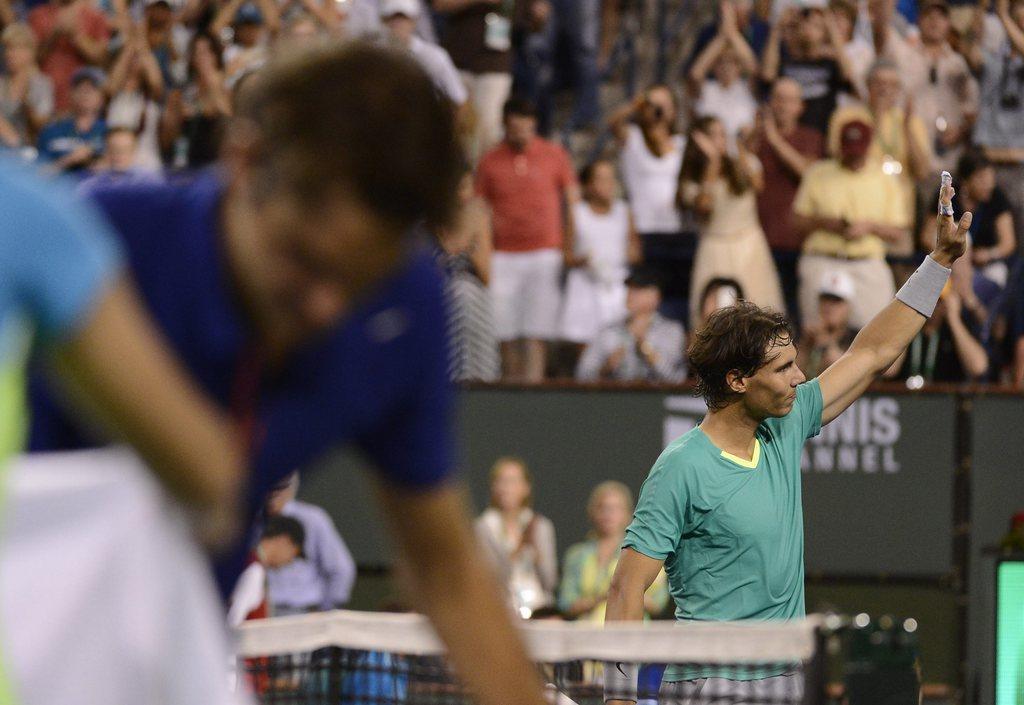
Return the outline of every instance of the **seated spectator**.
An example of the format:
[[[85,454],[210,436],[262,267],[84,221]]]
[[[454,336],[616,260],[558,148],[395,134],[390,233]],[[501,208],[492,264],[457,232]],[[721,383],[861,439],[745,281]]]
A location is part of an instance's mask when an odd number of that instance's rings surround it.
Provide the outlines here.
[[[161,145],[164,151],[173,153],[172,165],[176,168],[196,169],[212,163],[218,156],[221,136],[225,120],[231,113],[231,96],[225,84],[223,54],[220,42],[208,32],[199,32],[192,40],[188,52],[189,81],[183,88],[170,91],[161,123]]]
[[[60,114],[71,109],[71,94],[73,86],[73,77],[79,69],[89,66],[102,66],[106,60],[110,32],[106,18],[89,0],[50,0],[44,4],[38,5],[30,11],[27,18],[39,44],[40,68],[53,82],[56,114]]]
[[[495,381],[500,377],[501,369],[491,296],[489,289],[493,238],[490,212],[484,200],[475,194],[472,172],[467,170],[458,189],[459,209],[451,225],[436,232],[439,249],[439,261],[446,275],[446,290],[450,311],[448,321],[451,353],[450,378],[455,381]]]
[[[675,94],[668,86],[657,84],[650,87],[631,102],[615,111],[609,119],[609,126],[615,136],[620,156],[619,166],[634,222],[643,250],[643,262],[659,270],[666,299],[685,301],[688,295],[696,226],[689,217],[685,223],[677,206],[678,177],[686,143],[684,137],[677,132],[677,107]]]
[[[626,315],[626,287],[623,283],[629,272],[629,266],[639,262],[640,248],[626,203],[617,197],[618,187],[614,166],[610,161],[598,160],[579,172],[584,198],[574,206],[573,219],[575,231],[572,267],[567,274],[561,326],[563,340],[579,345],[576,359],[584,346],[592,341],[601,329],[622,321]],[[575,358],[571,367],[577,366]]]
[[[750,80],[757,72],[757,59],[739,31],[735,10],[730,2],[722,3],[722,23],[716,36],[697,57],[689,71],[689,79],[692,93],[696,99],[695,114],[715,117],[722,123],[731,143],[753,125],[757,108],[757,103],[750,89]]]
[[[808,379],[816,377],[841,357],[851,345],[859,329],[850,325],[851,301],[855,295],[854,282],[847,273],[837,270],[825,272],[818,290],[818,322],[804,327],[798,347],[797,363]]]
[[[384,30],[384,37],[393,44],[410,52],[432,79],[437,87],[451,102],[455,106],[459,107],[466,103],[468,94],[460,76],[448,53],[441,47],[416,36],[417,21],[422,11],[420,0],[380,0],[380,15]]]
[[[0,142],[4,148],[16,149],[34,144],[36,135],[45,123],[49,120],[54,108],[53,82],[39,70],[35,58],[37,47],[35,36],[29,27],[23,24],[13,24],[4,28],[1,38],[3,45],[3,72],[0,76]]]
[[[266,520],[257,549],[257,555],[266,572],[267,596],[273,617],[304,613],[321,610],[324,603],[323,582],[318,579],[316,569],[303,553],[305,533],[302,523],[295,518],[281,515],[270,517]]]
[[[958,162],[956,183],[960,185],[953,199],[954,216],[958,218],[965,212],[969,211],[974,215],[970,230],[971,242],[970,256],[975,269],[975,274],[1002,289],[1008,284],[1008,259],[1016,254],[1017,248],[1011,204],[1002,189],[997,185],[995,168],[980,150],[966,152]],[[976,282],[975,290],[979,290],[980,282]]]
[[[718,120],[705,117],[697,120],[691,127],[680,176],[679,196],[682,206],[695,212],[703,224],[697,248],[691,280],[689,321],[698,321],[699,295],[708,281],[716,277],[729,277],[741,282],[749,300],[761,306],[784,311],[783,297],[773,259],[757,216],[756,195],[763,186],[762,168],[756,157],[749,153],[744,142],[739,142],[737,155],[733,157],[727,153],[727,141],[724,129]]]
[[[950,27],[949,6],[945,0],[926,0],[922,4],[918,22],[921,30],[921,43],[917,51],[926,64],[927,79],[913,91],[914,107],[925,127],[936,156],[936,169],[952,171],[970,138],[972,128],[978,112],[978,84],[963,56],[956,52],[949,44]]]
[[[79,187],[79,193],[86,194],[97,188],[113,184],[127,184],[159,183],[162,178],[160,174],[149,169],[140,168],[138,164],[138,138],[134,131],[125,127],[112,127],[107,130],[104,153],[94,164],[94,173],[83,180]]]
[[[960,295],[948,284],[931,317],[926,321],[922,330],[912,341],[902,359],[899,378],[907,380],[908,387],[916,389],[927,383],[937,382],[954,383],[983,381],[989,370],[988,354],[978,339],[978,322],[962,310]]]
[[[52,123],[43,129],[38,140],[39,158],[49,173],[71,173],[83,175],[103,153],[106,129],[106,124],[103,118],[105,76],[98,68],[86,67],[77,70],[72,78],[71,113],[69,117]]]
[[[137,145],[133,168],[155,172],[162,171],[159,134],[164,87],[163,75],[156,57],[151,51],[143,33],[139,31],[126,42],[112,67],[106,90],[110,98],[105,120],[109,126],[127,128],[138,135]]]
[[[805,107],[801,122],[823,133],[827,132],[829,119],[836,107],[839,93],[853,91],[854,77],[838,26],[832,16],[827,16],[821,8],[808,6],[800,10],[793,8],[787,9],[773,26],[761,67],[762,80],[771,85],[780,76],[791,78],[800,84]]]
[[[633,511],[633,497],[629,487],[618,481],[605,481],[594,488],[587,503],[587,513],[592,529],[586,541],[572,545],[565,555],[562,580],[559,587],[558,606],[566,618],[603,624],[609,587],[616,568],[626,529],[631,520]],[[667,579],[663,570],[645,594],[644,604],[646,616],[663,613],[668,601]]]
[[[268,572],[268,579],[273,605],[285,604],[323,611],[340,608],[348,603],[356,577],[356,566],[352,556],[327,512],[319,506],[295,499],[300,482],[297,471],[284,480],[267,498],[266,513],[269,518],[286,518],[298,522],[303,530],[303,539],[299,544],[303,558],[312,570],[296,571],[290,576]],[[313,596],[320,596],[318,601],[309,600]]]
[[[906,238],[913,220],[906,199],[892,188],[892,179],[868,160],[872,139],[872,127],[865,122],[854,120],[845,124],[840,133],[839,158],[820,162],[807,171],[794,202],[793,224],[799,235],[805,239],[802,254],[798,263],[800,312],[803,325],[816,325],[818,321],[818,288],[825,273],[836,269],[845,273],[854,281],[855,295],[851,302],[851,325],[861,328],[895,296],[894,276],[885,259],[887,242],[901,241]]]
[[[232,29],[231,40],[223,49],[223,63],[226,85],[229,89],[246,74],[261,67],[269,57],[269,44],[280,29],[280,19],[276,4],[271,0],[229,0],[218,12],[210,26],[209,32],[216,36],[223,36],[224,31],[229,25]]]
[[[557,559],[554,527],[551,521],[530,508],[532,501],[532,478],[524,461],[514,457],[502,457],[495,462],[490,474],[491,493],[490,506],[476,519],[476,530],[478,537],[497,567],[499,576],[508,591],[512,606],[522,618],[529,619],[534,610],[554,605],[554,591],[557,585]]]
[[[824,156],[824,139],[819,132],[798,122],[804,110],[799,83],[789,78],[780,78],[773,84],[767,107],[762,112],[749,147],[763,167],[764,188],[757,195],[758,216],[779,273],[787,308],[792,319],[798,324],[797,283],[796,265],[802,241],[792,224],[792,205],[804,174],[813,164]]]
[[[1024,130],[1024,0],[996,0],[996,10],[1006,37],[995,49],[991,48],[976,52],[976,69],[980,71],[981,88],[979,114],[973,137],[975,143],[983,148],[996,169],[997,181],[1013,206],[1018,242],[1024,234]]]
[[[710,280],[705,286],[700,298],[699,319],[693,327],[693,331],[699,330],[713,313],[719,309],[726,308],[745,298],[743,290],[739,283],[733,279],[721,277],[717,277]]]
[[[583,381],[604,380],[662,382],[681,382],[686,378],[685,345],[685,332],[681,324],[661,316],[658,311],[661,300],[658,278],[650,270],[637,269],[626,279],[627,293],[626,301],[627,317],[623,322],[600,331],[592,343],[583,352],[576,373],[576,378]]]
[[[571,220],[572,206],[579,198],[578,187],[569,156],[562,147],[537,136],[536,110],[529,101],[513,96],[505,106],[505,140],[482,158],[477,170],[476,185],[478,193],[489,202],[493,215],[495,252],[493,256],[491,289],[495,310],[496,330],[500,341],[504,377],[515,381],[537,382],[543,379],[547,360],[546,342],[557,337],[561,297],[560,282],[563,266],[573,249]]]
[[[832,118],[829,135],[829,152],[834,155],[839,153],[839,135],[844,125],[855,119],[871,126],[873,138],[867,158],[882,169],[905,201],[907,210],[912,214],[915,209],[915,184],[933,174],[935,161],[927,131],[921,119],[915,115],[910,101],[903,108],[903,87],[900,67],[889,59],[879,59],[872,67],[868,75],[868,100],[865,106],[850,106],[838,109]],[[906,235],[897,240],[887,242],[887,251],[891,256],[907,258],[914,252],[914,244],[908,230]]]

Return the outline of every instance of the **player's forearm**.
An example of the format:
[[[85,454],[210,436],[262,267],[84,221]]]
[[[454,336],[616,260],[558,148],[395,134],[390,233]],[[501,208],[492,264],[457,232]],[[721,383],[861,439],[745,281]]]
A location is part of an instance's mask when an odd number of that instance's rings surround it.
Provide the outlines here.
[[[131,287],[123,279],[102,294],[88,322],[57,351],[58,366],[77,398],[135,447],[166,486],[182,499],[211,508],[231,506],[242,479],[243,456],[231,426],[218,410],[208,403],[164,346],[143,312]]]
[[[858,333],[847,353],[849,355],[869,355],[872,362],[870,366],[875,376],[879,375],[891,365],[920,331],[926,320],[924,316],[900,301],[894,299]]]
[[[384,486],[381,496],[385,513],[397,533],[411,597],[430,619],[446,646],[455,669],[481,705],[540,705],[543,701],[541,686],[535,669],[528,659],[498,585],[475,541],[469,525],[463,492],[450,487],[418,493]]]

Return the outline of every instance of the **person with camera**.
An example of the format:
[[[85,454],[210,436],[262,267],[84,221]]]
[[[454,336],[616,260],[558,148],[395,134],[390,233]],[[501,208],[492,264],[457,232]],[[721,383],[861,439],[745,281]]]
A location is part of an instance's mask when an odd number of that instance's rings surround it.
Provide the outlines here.
[[[663,293],[667,299],[685,299],[689,288],[689,277],[695,244],[694,227],[686,227],[676,204],[677,181],[686,144],[685,138],[677,132],[676,125],[678,109],[675,95],[669,85],[655,84],[613,113],[609,121],[609,126],[618,144],[620,159],[620,168],[634,223],[641,242],[644,262],[657,269],[662,277]]]

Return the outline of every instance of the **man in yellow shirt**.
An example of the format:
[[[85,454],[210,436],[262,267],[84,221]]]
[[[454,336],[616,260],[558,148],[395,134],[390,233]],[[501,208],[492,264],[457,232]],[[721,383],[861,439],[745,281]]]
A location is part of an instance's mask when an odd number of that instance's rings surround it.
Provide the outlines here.
[[[836,157],[839,153],[840,130],[851,120],[861,120],[872,127],[873,137],[868,154],[869,161],[891,179],[891,185],[901,193],[911,214],[915,207],[915,183],[934,176],[937,171],[936,160],[925,123],[914,112],[913,107],[909,102],[904,106],[901,100],[907,88],[899,66],[890,59],[881,58],[872,65],[867,78],[867,101],[865,105],[852,105],[841,108],[834,113],[830,123],[828,141],[830,154]],[[908,257],[914,252],[913,241],[908,230],[906,238],[887,243],[887,253],[897,257]]]
[[[839,132],[839,158],[818,162],[807,171],[795,199],[793,225],[798,234],[805,238],[798,268],[800,313],[805,324],[817,323],[817,289],[825,273],[834,270],[845,272],[854,283],[854,295],[851,301],[851,325],[861,328],[891,300],[895,292],[893,275],[885,259],[888,244],[909,238],[913,219],[910,204],[892,185],[892,181],[869,156],[874,134],[871,126],[862,120],[855,119],[846,123]]]

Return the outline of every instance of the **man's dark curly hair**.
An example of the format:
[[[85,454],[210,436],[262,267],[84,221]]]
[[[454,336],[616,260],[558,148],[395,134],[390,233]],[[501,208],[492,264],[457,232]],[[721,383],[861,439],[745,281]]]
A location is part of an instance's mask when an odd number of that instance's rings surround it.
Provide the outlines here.
[[[728,386],[727,375],[735,370],[743,377],[749,377],[773,358],[772,348],[788,345],[793,338],[793,331],[784,314],[760,307],[750,302],[741,301],[734,305],[720,309],[712,314],[702,328],[693,335],[688,348],[688,356],[691,367],[697,375],[697,390],[711,410],[720,409],[732,402],[737,395]]]

